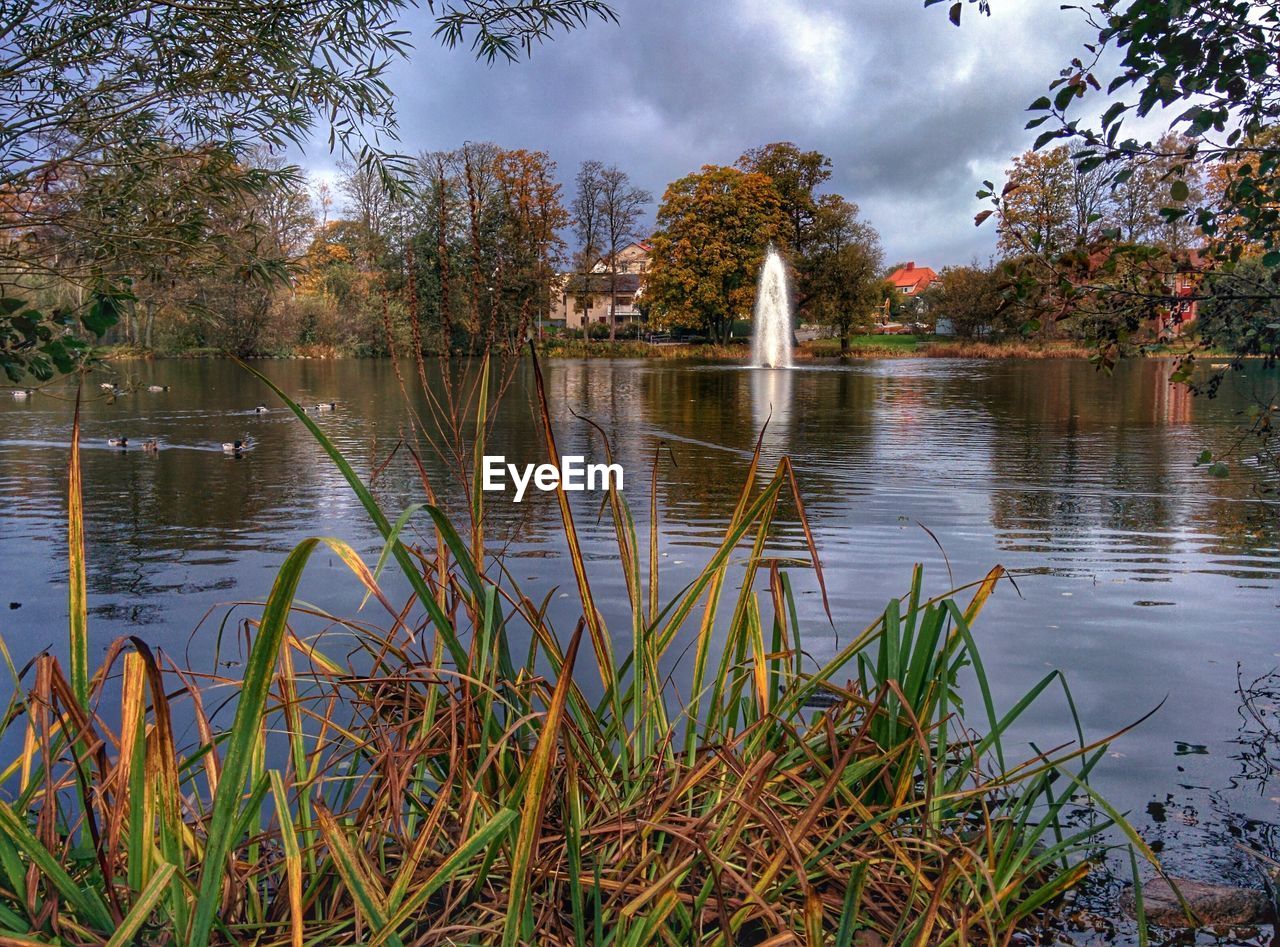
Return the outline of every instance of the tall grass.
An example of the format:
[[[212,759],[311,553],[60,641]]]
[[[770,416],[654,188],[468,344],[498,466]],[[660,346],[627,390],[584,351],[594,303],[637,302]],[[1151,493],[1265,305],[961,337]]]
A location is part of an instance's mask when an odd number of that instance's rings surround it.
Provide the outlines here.
[[[1015,761],[1003,738],[1028,705],[1062,680],[1053,672],[1004,713],[995,708],[973,630],[1003,574],[997,567],[958,598],[927,598],[918,567],[906,590],[819,668],[805,668],[803,625],[790,574],[766,553],[778,505],[789,497],[805,517],[788,460],[761,479],[759,448],[719,544],[693,582],[666,600],[659,593],[656,507],[647,557],[622,494],[607,497],[627,589],[629,626],[609,628],[596,604],[570,505],[561,494],[560,512],[582,615],[572,629],[554,628],[546,607],[485,559],[482,537],[464,538],[438,506],[423,503],[392,522],[353,468],[305,413],[276,388],[342,472],[387,543],[375,570],[338,539],[307,539],[286,558],[258,620],[242,678],[230,681],[172,665],[137,638],[116,641],[89,678],[83,606],[80,482],[74,450],[69,480],[72,587],[70,674],[48,653],[13,674],[20,683],[3,717],[5,743],[22,749],[3,763],[0,811],[0,944],[518,944],[611,945],[852,944],[866,930],[893,944],[1007,943],[1014,930],[1037,923],[1088,870],[1084,855],[1110,820],[1105,815],[1073,828],[1064,815],[1105,749],[1085,741]],[[309,559],[322,545],[333,551],[387,614],[386,628],[314,614],[294,599]],[[661,670],[683,631],[693,635],[689,694],[679,699]],[[379,591],[377,569],[398,567],[414,589],[411,601],[395,606]],[[209,707],[215,686],[235,688],[234,719],[226,726]],[[981,699],[977,729],[962,716],[964,678]],[[413,547],[400,538],[410,519],[420,517],[431,541]],[[179,746],[174,720],[191,720],[195,741]],[[299,631],[313,617],[337,626],[321,636]],[[541,417],[550,456],[556,445],[544,402]],[[487,374],[480,390],[480,418],[489,410]]]

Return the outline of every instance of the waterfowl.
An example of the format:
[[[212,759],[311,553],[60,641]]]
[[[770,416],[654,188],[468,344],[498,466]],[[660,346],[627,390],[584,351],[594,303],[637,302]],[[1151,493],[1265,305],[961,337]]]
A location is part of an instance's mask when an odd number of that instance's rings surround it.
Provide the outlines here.
[[[264,404],[260,404],[255,407],[254,411],[258,414],[267,413],[269,409]]]
[[[153,453],[158,453],[159,449],[158,439],[151,438],[143,442],[143,451]]]
[[[239,439],[232,442],[223,442],[222,449],[225,453],[239,455],[248,446],[249,438],[246,436],[243,440]]]
[[[112,447],[123,448],[127,447],[127,438],[123,436],[115,438],[109,438],[107,444]]]
[[[17,400],[26,400],[32,392],[30,389],[19,389],[12,392],[12,397]]]
[[[163,386],[159,385],[148,385],[147,391],[153,393],[158,393],[170,391],[170,386],[166,385]]]
[[[100,389],[107,391],[115,390],[116,386],[114,383],[104,382],[99,385]]]
[[[320,403],[315,406],[316,411],[319,412],[331,411],[336,410],[336,402],[329,402],[325,403]]]

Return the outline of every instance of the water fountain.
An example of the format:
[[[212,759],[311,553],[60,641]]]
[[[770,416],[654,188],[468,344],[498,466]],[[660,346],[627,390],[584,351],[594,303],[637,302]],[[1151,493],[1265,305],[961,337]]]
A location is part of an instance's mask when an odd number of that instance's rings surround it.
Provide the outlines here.
[[[753,321],[752,363],[754,367],[789,368],[792,363],[792,333],[790,295],[785,263],[780,253],[771,245],[768,250],[760,272]]]

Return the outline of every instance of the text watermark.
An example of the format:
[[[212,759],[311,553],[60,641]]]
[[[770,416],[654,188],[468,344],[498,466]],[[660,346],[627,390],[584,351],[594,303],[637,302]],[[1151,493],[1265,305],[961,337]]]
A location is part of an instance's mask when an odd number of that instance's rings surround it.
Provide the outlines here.
[[[513,502],[520,503],[530,485],[544,492],[562,489],[567,492],[624,489],[624,471],[620,464],[587,464],[583,456],[569,455],[561,457],[559,467],[548,463],[519,465],[507,463],[504,455],[486,455],[483,459],[482,489],[488,492],[506,492],[508,477],[515,490]]]

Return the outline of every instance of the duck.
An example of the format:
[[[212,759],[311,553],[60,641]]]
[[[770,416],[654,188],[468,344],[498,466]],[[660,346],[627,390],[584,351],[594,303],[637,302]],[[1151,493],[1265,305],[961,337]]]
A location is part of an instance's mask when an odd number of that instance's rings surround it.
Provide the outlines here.
[[[148,386],[147,391],[153,393],[158,393],[170,391],[170,386],[166,385],[153,385]]]
[[[152,438],[143,442],[143,451],[151,453],[158,453],[159,449],[158,439]]]
[[[320,403],[315,406],[315,411],[320,412],[331,411],[336,410],[336,402],[326,402],[324,403]]]
[[[238,439],[231,442],[222,442],[222,448],[223,452],[234,455],[239,455],[242,451],[248,447],[249,439],[247,435],[242,439]]]
[[[17,400],[26,400],[32,393],[32,389],[19,389],[12,392],[12,397]]]
[[[259,404],[254,408],[254,412],[258,414],[267,413],[269,409],[265,404]]]
[[[123,448],[127,448],[127,438],[123,436],[113,438],[109,438],[107,442],[110,447]]]
[[[107,391],[111,391],[116,389],[116,384],[109,382],[104,382],[99,385],[101,390]]]

